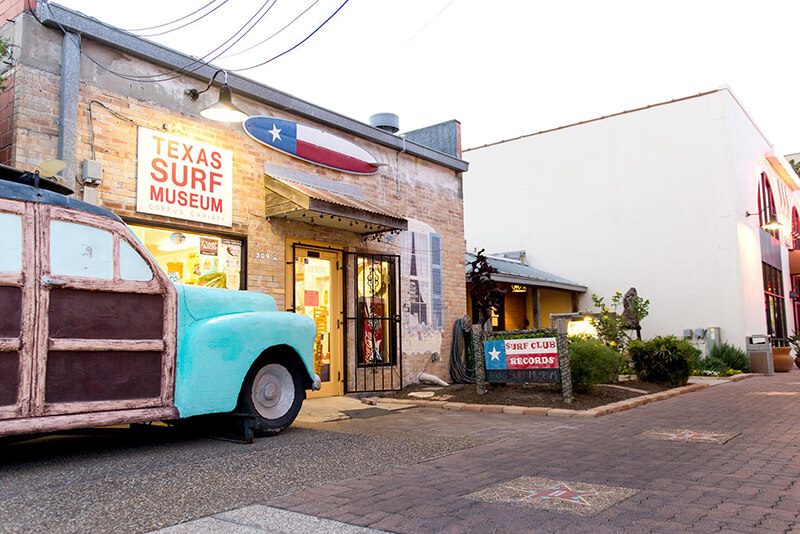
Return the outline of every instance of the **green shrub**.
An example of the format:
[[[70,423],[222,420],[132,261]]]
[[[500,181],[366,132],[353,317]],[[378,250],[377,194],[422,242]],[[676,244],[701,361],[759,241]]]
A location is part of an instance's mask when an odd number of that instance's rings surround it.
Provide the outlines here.
[[[730,369],[740,370],[744,372],[750,372],[750,361],[745,351],[727,343],[722,343],[721,345],[713,347],[709,352],[708,357],[703,361],[709,361],[716,366],[724,366],[726,371]]]
[[[585,391],[597,384],[608,382],[612,380],[620,364],[620,356],[618,352],[605,345],[601,340],[595,338],[581,337],[570,337],[569,342],[570,366],[573,389],[577,391]]]
[[[697,361],[700,351],[688,343],[673,336],[659,336],[645,342],[639,341],[632,341],[629,347],[629,354],[633,362],[637,374],[640,380],[665,384],[672,386],[680,386],[686,384],[693,368],[693,362]]]

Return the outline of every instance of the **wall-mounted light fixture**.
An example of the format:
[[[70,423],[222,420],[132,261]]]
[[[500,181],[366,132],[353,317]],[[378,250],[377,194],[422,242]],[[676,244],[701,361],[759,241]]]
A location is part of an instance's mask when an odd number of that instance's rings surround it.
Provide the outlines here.
[[[767,215],[764,221],[761,225],[761,228],[765,230],[776,230],[783,229],[784,225],[779,221],[775,213],[770,211]],[[752,212],[746,212],[746,217],[759,215],[761,212],[750,213]]]
[[[211,120],[222,122],[243,122],[249,115],[232,103],[232,91],[227,83],[228,73],[221,69],[214,73],[206,88],[199,92],[194,88],[183,91],[193,100],[197,100],[200,95],[208,91],[218,75],[224,73],[223,85],[220,88],[219,99],[217,103],[201,110],[200,114],[204,117]]]

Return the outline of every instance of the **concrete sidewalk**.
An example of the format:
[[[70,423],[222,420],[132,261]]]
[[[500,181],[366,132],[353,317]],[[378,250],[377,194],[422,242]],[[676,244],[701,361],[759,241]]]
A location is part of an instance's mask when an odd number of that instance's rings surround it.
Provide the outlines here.
[[[271,499],[269,505],[355,525],[400,532],[687,532],[789,532],[800,521],[800,417],[800,370],[729,383],[597,419],[551,421],[547,418],[521,418],[510,415],[457,412],[420,408],[390,420],[394,430],[468,435],[480,438],[500,438],[494,442],[428,461]],[[368,421],[346,421],[329,425],[331,429],[350,431],[381,426],[381,418]]]

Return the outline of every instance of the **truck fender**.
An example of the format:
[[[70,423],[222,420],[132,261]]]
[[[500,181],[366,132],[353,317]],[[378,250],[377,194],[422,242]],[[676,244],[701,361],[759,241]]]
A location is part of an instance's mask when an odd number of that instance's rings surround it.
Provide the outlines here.
[[[192,323],[178,340],[175,386],[175,405],[182,417],[235,410],[243,381],[253,364],[261,355],[270,350],[292,351],[301,363],[300,368],[305,371],[304,382],[310,389],[314,379],[313,348],[317,326],[313,320],[303,315],[280,312],[246,312],[211,318]]]

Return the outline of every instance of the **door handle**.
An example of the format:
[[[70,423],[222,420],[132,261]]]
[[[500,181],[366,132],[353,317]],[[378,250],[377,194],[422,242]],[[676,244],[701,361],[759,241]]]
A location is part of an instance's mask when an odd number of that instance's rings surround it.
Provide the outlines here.
[[[41,280],[43,285],[47,287],[56,287],[63,286],[67,284],[67,282],[63,280],[52,278],[48,276],[43,276]]]

